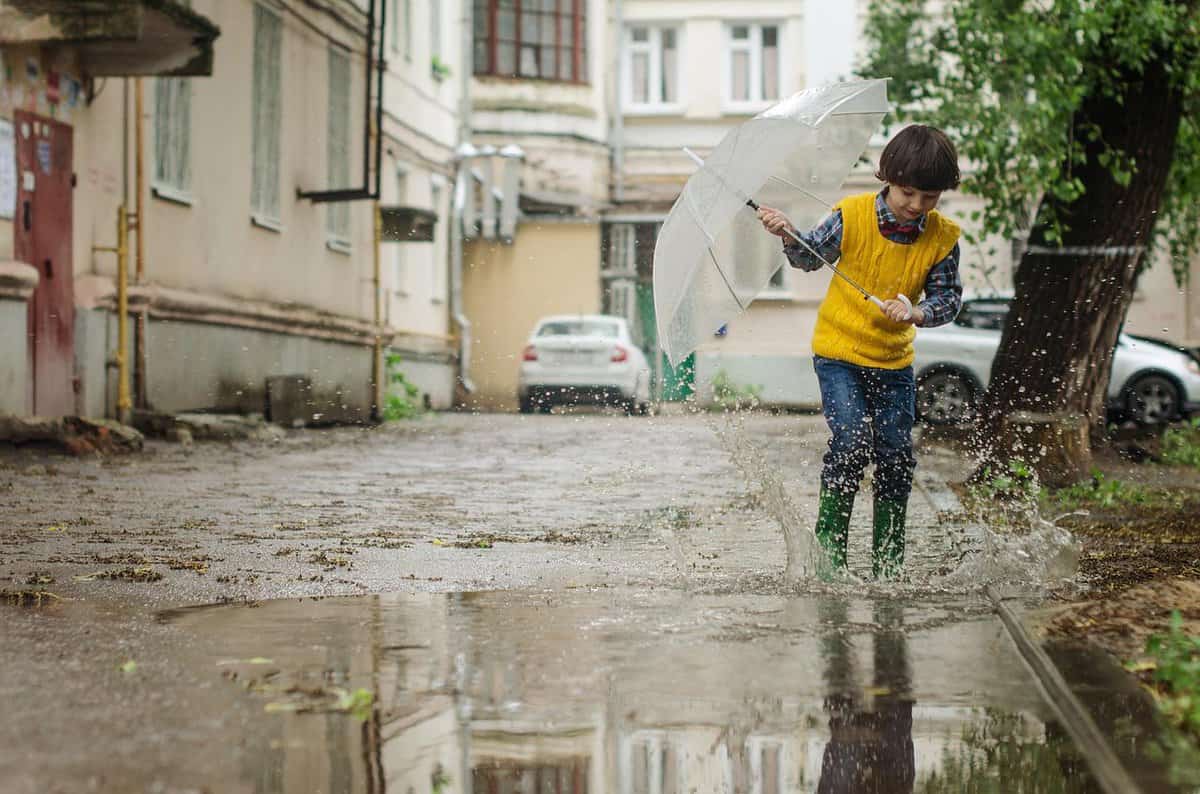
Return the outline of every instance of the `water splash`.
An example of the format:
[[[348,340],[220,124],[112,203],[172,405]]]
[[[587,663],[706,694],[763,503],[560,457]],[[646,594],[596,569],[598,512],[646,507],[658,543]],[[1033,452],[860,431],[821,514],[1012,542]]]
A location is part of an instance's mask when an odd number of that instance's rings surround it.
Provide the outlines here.
[[[782,478],[767,463],[766,455],[749,438],[744,429],[744,415],[736,412],[726,412],[723,425],[714,419],[710,423],[722,446],[748,483],[758,487],[764,509],[778,522],[783,533],[787,559],[784,575],[784,584],[795,584],[815,578],[828,579],[834,574],[828,559],[807,523],[801,521],[799,511],[787,495]]]

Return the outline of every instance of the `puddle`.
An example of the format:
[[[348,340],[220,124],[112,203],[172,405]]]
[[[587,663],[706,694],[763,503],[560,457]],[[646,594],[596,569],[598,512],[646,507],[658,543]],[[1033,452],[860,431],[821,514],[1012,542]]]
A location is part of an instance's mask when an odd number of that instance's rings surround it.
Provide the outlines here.
[[[617,792],[624,794],[831,792],[1094,791],[1069,741],[1048,720],[1030,678],[984,602],[949,598],[914,606],[879,600],[606,589],[377,596],[279,601],[175,610],[161,616],[192,635],[203,652],[188,659],[217,686],[231,688],[264,710],[260,726],[238,738],[255,762],[245,773],[255,792],[308,790],[466,793]]]

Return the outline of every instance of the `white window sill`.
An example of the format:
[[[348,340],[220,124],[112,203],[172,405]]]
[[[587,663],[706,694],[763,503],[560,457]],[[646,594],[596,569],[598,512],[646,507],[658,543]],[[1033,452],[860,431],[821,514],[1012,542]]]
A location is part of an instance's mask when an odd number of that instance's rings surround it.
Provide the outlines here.
[[[194,198],[189,192],[178,188],[163,184],[152,184],[151,189],[152,195],[157,198],[173,203],[186,206],[193,206],[195,202]]]
[[[250,220],[253,226],[277,233],[283,233],[283,227],[281,221],[258,213],[251,213]]]
[[[326,248],[336,253],[348,256],[352,254],[352,246],[350,242],[340,238],[333,237],[326,239]]]
[[[623,111],[624,115],[629,116],[642,116],[646,117],[663,116],[672,116],[683,115],[685,111],[685,106],[678,104],[668,104],[640,105],[630,104],[624,106]]]

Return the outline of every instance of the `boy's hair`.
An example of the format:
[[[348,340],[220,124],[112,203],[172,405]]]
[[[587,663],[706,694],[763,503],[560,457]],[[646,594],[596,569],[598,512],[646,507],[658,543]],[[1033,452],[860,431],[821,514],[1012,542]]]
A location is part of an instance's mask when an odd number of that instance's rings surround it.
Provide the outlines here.
[[[929,191],[943,191],[958,187],[960,179],[956,147],[940,129],[925,125],[911,125],[900,131],[885,147],[880,157],[876,178],[887,183]]]

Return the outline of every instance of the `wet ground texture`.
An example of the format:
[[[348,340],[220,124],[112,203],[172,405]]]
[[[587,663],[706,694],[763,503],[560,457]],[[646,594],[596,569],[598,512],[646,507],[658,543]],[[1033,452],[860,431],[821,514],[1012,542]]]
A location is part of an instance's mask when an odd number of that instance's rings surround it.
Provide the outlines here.
[[[1095,791],[1075,748],[1056,726],[975,581],[961,575],[979,540],[975,529],[947,521],[934,466],[925,466],[910,507],[909,583],[882,587],[865,580],[797,587],[782,578],[786,560],[781,525],[811,524],[826,433],[818,416],[677,416],[642,417],[596,414],[543,416],[439,415],[385,428],[294,432],[275,443],[149,445],[141,456],[76,460],[24,449],[5,453],[0,471],[0,582],[4,640],[0,645],[0,775],[5,791],[488,792]],[[869,490],[852,524],[851,572],[866,578],[869,568]]]

